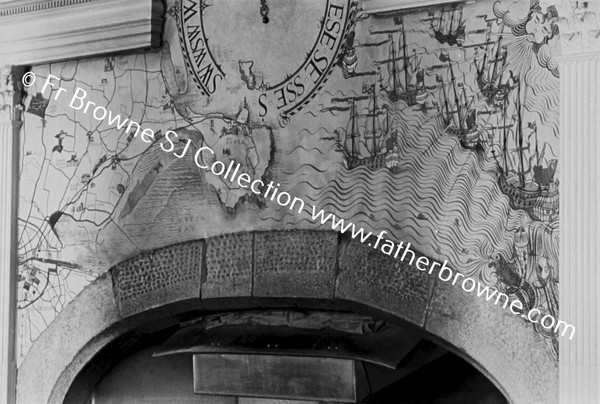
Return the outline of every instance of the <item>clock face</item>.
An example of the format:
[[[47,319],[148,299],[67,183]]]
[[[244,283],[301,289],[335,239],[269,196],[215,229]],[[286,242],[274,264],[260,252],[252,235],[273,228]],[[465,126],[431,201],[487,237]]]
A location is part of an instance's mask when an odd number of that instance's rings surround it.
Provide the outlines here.
[[[229,98],[241,96],[257,108],[259,116],[264,120],[276,120],[280,126],[285,126],[291,116],[309,102],[322,86],[339,60],[339,52],[348,32],[353,8],[349,0],[181,0],[168,12],[176,19],[180,42],[188,73],[201,93],[214,99],[222,95]]]

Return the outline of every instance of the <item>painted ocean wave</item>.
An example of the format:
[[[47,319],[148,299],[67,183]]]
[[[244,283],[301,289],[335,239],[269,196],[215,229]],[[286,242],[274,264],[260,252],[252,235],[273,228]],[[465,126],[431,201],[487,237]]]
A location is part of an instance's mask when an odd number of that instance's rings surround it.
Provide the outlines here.
[[[495,161],[482,153],[463,149],[457,138],[445,134],[438,118],[409,108],[399,111],[390,109],[391,130],[398,130],[400,147],[401,169],[396,174],[384,169],[372,171],[362,165],[349,171],[341,164],[335,164],[337,169],[331,181],[323,185],[300,180],[291,191],[314,205],[375,233],[386,229],[390,239],[412,243],[424,253],[441,260],[447,259],[457,270],[493,285],[497,280],[494,270],[488,266],[491,257],[497,253],[509,260],[513,256],[515,231],[520,227],[530,230],[531,243],[548,257],[554,267],[558,268],[558,225],[548,232],[549,224],[533,221],[525,211],[511,209],[508,198],[500,190],[497,183],[497,171]],[[294,178],[303,178],[314,172],[311,166],[303,165],[293,174]],[[295,225],[308,220],[300,215],[289,219]],[[324,160],[318,171],[323,170],[330,161]]]

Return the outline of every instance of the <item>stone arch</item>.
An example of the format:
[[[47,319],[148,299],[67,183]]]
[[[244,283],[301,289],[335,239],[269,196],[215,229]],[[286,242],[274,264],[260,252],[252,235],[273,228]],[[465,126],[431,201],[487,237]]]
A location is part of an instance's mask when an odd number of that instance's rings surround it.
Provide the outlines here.
[[[235,233],[173,245],[144,253],[115,266],[89,286],[71,303],[36,341],[21,366],[18,377],[18,403],[62,403],[73,381],[97,353],[115,341],[126,344],[128,333],[154,319],[164,326],[176,323],[175,315],[191,311],[201,312],[258,307],[321,307],[373,312],[380,316],[426,332],[442,345],[467,360],[489,378],[512,403],[553,403],[557,394],[558,367],[539,335],[517,317],[411,266],[380,253],[365,245],[330,231],[292,230]]]

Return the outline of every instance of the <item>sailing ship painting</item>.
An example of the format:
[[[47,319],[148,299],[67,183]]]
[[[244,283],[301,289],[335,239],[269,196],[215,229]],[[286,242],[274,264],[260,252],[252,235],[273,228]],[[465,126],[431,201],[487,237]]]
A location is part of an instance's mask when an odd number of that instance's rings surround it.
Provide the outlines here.
[[[327,96],[314,115],[325,114],[318,125],[298,132],[298,136],[327,132],[326,140],[334,153],[336,173],[326,186],[308,184],[307,193],[315,192],[326,206],[354,217],[360,225],[371,226],[373,219],[397,239],[414,236],[402,229],[421,229],[426,236],[419,240],[462,267],[465,273],[476,276],[523,303],[523,307],[534,307],[545,313],[558,313],[556,294],[558,259],[559,167],[556,149],[558,134],[557,113],[558,81],[555,72],[535,53],[556,40],[551,38],[534,46],[526,32],[533,30],[531,15],[539,12],[535,6],[522,16],[504,9],[513,3],[498,0],[492,9],[483,5],[445,8],[408,16],[397,11],[362,19],[356,26],[353,51],[346,54],[346,65],[340,67],[343,84],[326,90]],[[352,74],[357,57],[361,70],[378,72],[369,77]],[[556,335],[536,328],[549,342],[556,355]],[[385,201],[370,210],[364,207],[364,197]],[[307,175],[313,167],[308,166],[299,175]],[[495,241],[481,243],[488,236]],[[317,165],[319,171],[327,168]]]
[[[511,88],[510,78],[514,80],[512,71],[509,72],[509,78],[506,78],[507,49],[502,44],[502,36],[499,36],[498,41],[494,43],[486,40],[484,54],[481,61],[475,60],[476,76],[477,84],[482,94],[490,105],[497,106],[501,106],[507,98]],[[488,47],[492,43],[491,52]],[[490,53],[494,57],[489,57]]]
[[[446,133],[459,139],[460,143],[464,148],[473,149],[480,149],[481,145],[479,140],[480,136],[479,126],[477,124],[477,111],[474,107],[474,100],[468,98],[464,84],[465,83],[461,83],[462,91],[458,91],[459,84],[455,75],[452,62],[446,53],[442,53],[439,60],[445,60],[448,64],[448,70],[450,74],[450,84],[452,95],[448,94],[444,81],[440,77],[441,84],[443,105],[442,114]],[[449,101],[448,97],[452,97]]]
[[[350,31],[342,48],[340,59],[338,63],[341,66],[344,77],[348,78],[354,75],[358,64],[358,59],[356,55],[356,50],[354,45],[355,31]]]
[[[377,86],[373,84],[363,86],[363,95],[351,97],[342,97],[332,98],[332,103],[346,103],[347,107],[330,107],[329,110],[347,110],[349,114],[348,121],[345,129],[335,131],[337,137],[336,141],[337,151],[342,153],[347,169],[351,170],[362,165],[371,170],[385,168],[393,172],[398,172],[400,168],[400,158],[397,139],[397,130],[391,131],[389,116],[386,106],[378,107],[377,94]],[[366,111],[359,112],[360,101],[368,101]]]
[[[374,62],[378,66],[386,65],[389,73],[389,78],[385,90],[388,96],[390,102],[394,103],[402,100],[409,106],[413,106],[417,104],[423,104],[427,101],[428,94],[425,89],[424,75],[424,71],[420,66],[420,59],[415,50],[411,54],[408,50],[407,36],[403,18],[398,16],[394,21],[399,26],[391,30],[377,31],[371,31],[371,34],[388,34],[388,52],[385,59]],[[398,42],[396,42],[395,35],[397,32]]]
[[[464,44],[466,35],[466,22],[463,18],[463,8],[452,7],[454,8],[442,8],[437,17],[435,14],[430,18],[433,35],[440,44],[447,44],[451,46]]]
[[[558,184],[554,177],[557,169],[557,159],[550,159],[546,165],[542,164],[547,144],[546,142],[540,155],[537,134],[537,123],[531,122],[527,125],[527,129],[531,130],[535,136],[535,154],[525,163],[525,152],[531,148],[531,141],[525,148],[523,113],[524,108],[521,99],[521,80],[517,80],[517,89],[515,98],[516,120],[513,127],[509,129],[510,125],[502,125],[501,153],[493,149],[491,151],[498,164],[498,184],[503,193],[509,197],[511,208],[525,210],[533,219],[548,221],[557,218],[559,209],[558,196]],[[507,108],[505,102],[503,112],[503,117],[506,121]],[[535,165],[531,160],[535,158]],[[510,137],[512,131],[512,143]]]

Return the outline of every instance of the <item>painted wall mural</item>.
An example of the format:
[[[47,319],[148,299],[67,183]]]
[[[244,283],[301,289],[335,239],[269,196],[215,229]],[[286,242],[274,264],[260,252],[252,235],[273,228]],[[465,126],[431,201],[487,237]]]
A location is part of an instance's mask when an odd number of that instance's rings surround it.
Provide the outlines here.
[[[426,255],[450,262],[454,268],[519,299],[526,308],[536,307],[558,319],[558,137],[559,73],[555,59],[560,53],[557,8],[534,1],[488,1],[381,15],[366,15],[359,4],[348,0],[308,1],[168,0],[163,46],[159,50],[34,66],[38,78],[52,74],[62,78],[61,85],[73,94],[78,86],[86,90],[91,101],[157,132],[151,144],[68,106],[68,98],[56,102],[38,86],[29,88],[22,141],[19,256],[20,262],[19,297],[21,358],[50,321],[89,283],[112,266],[143,251],[188,240],[240,231],[318,227],[308,214],[298,214],[197,167],[192,157],[201,146],[209,146],[217,155],[202,155],[203,161],[237,161],[251,177],[276,182],[279,188],[376,233],[385,229],[393,240],[410,242]],[[540,327],[551,351],[558,353],[557,338]],[[172,153],[160,147],[173,145]]]

